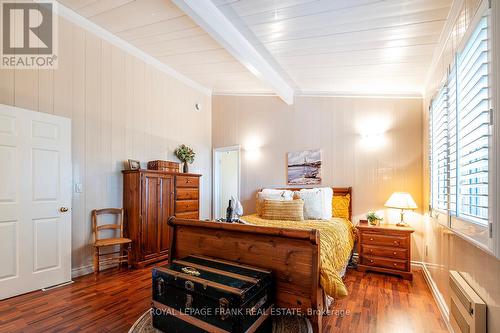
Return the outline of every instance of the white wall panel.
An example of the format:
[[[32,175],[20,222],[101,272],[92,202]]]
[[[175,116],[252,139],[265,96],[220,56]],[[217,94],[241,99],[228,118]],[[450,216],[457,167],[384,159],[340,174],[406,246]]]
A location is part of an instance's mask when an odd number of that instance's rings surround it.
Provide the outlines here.
[[[91,265],[92,241],[90,214],[92,209],[107,207],[122,207],[122,178],[123,160],[138,159],[145,165],[148,160],[157,159],[176,160],[172,152],[179,144],[184,143],[195,148],[197,157],[190,171],[203,173],[202,182],[201,218],[210,218],[211,205],[211,98],[179,82],[140,60],[64,19],[59,18],[59,68],[55,70],[0,70],[0,103],[8,104],[72,118],[72,147],[73,181],[83,185],[83,193],[73,193],[72,212],[72,264],[74,269]],[[42,199],[52,198],[55,194],[43,186],[42,177],[37,177],[41,183],[35,184],[39,190],[37,196]],[[34,135],[49,137],[56,133],[38,124],[34,128]],[[0,121],[0,136],[15,130],[7,118]],[[0,195],[9,201],[15,194],[3,186]],[[39,152],[37,161],[50,163],[49,157]],[[203,109],[200,113],[194,110],[194,103],[202,104]],[[39,269],[55,264],[39,261]],[[9,170],[14,166],[5,164],[1,168]],[[74,4],[84,6],[89,4],[78,1]],[[4,149],[1,153],[12,154]],[[13,266],[9,264],[9,273]],[[15,245],[8,243],[9,248]],[[6,224],[2,227],[12,227]]]
[[[407,191],[411,193],[418,205],[422,210],[422,99],[344,98],[322,97],[296,97],[294,105],[288,106],[276,97],[213,96],[213,111],[212,134],[214,148],[242,144],[241,199],[246,214],[255,212],[255,194],[258,189],[266,187],[286,187],[286,153],[310,149],[322,149],[322,186],[353,186],[353,219],[355,223],[370,210],[380,210],[388,222],[398,222],[399,215],[397,210],[384,210],[383,205],[393,191]],[[422,227],[421,215],[417,213],[407,213],[407,219],[417,230],[413,238],[413,260],[420,260],[422,251],[421,231]],[[255,152],[246,150],[252,145],[260,147]]]

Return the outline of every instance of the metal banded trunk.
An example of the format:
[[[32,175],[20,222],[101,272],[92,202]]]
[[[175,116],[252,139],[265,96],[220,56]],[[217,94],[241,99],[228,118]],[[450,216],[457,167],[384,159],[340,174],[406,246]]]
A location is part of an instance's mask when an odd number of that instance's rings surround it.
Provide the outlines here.
[[[174,260],[167,265],[159,267],[153,269],[153,326],[166,332],[181,332],[185,333],[194,332],[251,332],[264,331],[269,322],[268,318],[273,302],[273,289],[271,271],[227,261],[197,255],[193,255],[182,259]]]

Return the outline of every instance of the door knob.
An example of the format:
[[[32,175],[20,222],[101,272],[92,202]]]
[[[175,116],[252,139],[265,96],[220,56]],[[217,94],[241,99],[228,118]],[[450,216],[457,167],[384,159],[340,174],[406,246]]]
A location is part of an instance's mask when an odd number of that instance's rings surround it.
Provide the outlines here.
[[[60,210],[60,212],[64,213],[68,211],[70,209],[67,207],[62,207],[58,210]]]

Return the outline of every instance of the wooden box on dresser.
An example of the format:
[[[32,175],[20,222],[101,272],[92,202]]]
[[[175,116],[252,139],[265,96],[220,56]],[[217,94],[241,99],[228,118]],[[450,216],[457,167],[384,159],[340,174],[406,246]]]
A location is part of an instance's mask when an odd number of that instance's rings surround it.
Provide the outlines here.
[[[411,270],[411,234],[415,231],[410,227],[404,227],[388,224],[382,224],[373,226],[361,220],[357,227],[358,233],[358,252],[359,258],[358,271],[374,271],[399,275],[405,279],[412,280],[413,276]]]
[[[141,169],[142,170],[123,170],[123,204],[125,211],[124,231],[125,237],[132,239],[132,254],[131,259],[133,267],[140,267],[155,262],[167,259],[170,241],[168,221],[171,216],[183,218],[199,219],[199,179],[201,175]]]

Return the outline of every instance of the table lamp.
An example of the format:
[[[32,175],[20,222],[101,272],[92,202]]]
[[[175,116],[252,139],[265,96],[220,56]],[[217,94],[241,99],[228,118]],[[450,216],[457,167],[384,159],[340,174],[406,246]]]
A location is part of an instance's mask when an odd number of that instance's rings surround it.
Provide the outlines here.
[[[395,225],[400,226],[409,226],[404,220],[404,210],[413,210],[417,209],[417,205],[410,194],[406,192],[394,192],[386,202],[384,207],[390,208],[401,209],[401,215],[400,222]]]

